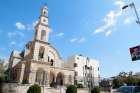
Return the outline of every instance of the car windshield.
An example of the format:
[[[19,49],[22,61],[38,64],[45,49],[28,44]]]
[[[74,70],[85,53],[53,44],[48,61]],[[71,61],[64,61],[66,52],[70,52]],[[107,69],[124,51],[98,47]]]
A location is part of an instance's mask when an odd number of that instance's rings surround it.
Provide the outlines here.
[[[132,87],[126,87],[128,86],[124,87],[120,87],[118,90],[118,92],[128,93],[132,93]]]
[[[140,87],[135,87],[135,91],[136,93],[140,93]]]

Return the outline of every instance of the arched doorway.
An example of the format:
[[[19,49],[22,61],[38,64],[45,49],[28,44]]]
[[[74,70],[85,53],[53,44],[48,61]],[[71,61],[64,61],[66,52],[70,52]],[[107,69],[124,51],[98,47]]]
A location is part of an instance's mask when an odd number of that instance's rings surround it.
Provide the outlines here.
[[[50,78],[49,76],[50,80],[49,78],[50,87],[54,87],[55,85],[55,76],[53,72],[50,72]]]
[[[36,83],[37,83],[41,85],[47,85],[47,72],[46,72],[41,68],[39,68],[36,72]]]
[[[56,84],[61,86],[64,85],[64,77],[63,73],[59,72],[57,75],[56,80]]]

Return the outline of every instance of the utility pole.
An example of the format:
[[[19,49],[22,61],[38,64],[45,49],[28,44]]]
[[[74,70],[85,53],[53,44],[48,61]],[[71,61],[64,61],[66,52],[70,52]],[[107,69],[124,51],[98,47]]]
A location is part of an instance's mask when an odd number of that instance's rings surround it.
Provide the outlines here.
[[[133,2],[129,4],[122,7],[123,10],[129,7],[133,8],[137,19],[136,22],[140,27],[140,20],[136,7],[134,2],[132,1]]]

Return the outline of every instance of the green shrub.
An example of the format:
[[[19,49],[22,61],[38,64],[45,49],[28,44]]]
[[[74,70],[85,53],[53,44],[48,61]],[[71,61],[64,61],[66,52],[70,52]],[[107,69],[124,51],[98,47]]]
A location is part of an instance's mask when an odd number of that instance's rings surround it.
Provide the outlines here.
[[[91,93],[100,93],[100,88],[97,86],[95,87],[91,90]]]
[[[30,86],[27,92],[28,93],[41,93],[41,87],[39,85],[35,84],[31,86]]]
[[[27,79],[23,79],[22,82],[22,84],[28,84],[28,80]]]
[[[3,76],[0,76],[0,93],[4,93],[2,92],[2,88],[5,78]]]
[[[84,88],[82,84],[77,84],[77,88]]]
[[[67,88],[66,93],[77,93],[77,87],[73,85],[69,85]]]

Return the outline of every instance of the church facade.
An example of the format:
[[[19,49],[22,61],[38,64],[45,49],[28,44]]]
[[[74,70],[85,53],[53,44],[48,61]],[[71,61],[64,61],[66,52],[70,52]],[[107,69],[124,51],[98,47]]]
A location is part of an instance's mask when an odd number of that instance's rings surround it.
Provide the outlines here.
[[[59,53],[51,44],[48,39],[50,30],[49,31],[48,16],[48,9],[45,5],[41,10],[41,14],[38,21],[37,25],[35,27],[35,32],[34,39],[26,44],[26,48],[22,52],[14,51],[12,52],[9,60],[8,75],[8,81],[17,83],[30,84],[35,84],[44,85],[50,87],[52,87],[58,85],[69,85],[74,84],[74,69],[68,66],[62,59]]]
[[[13,51],[10,56],[8,69],[7,72],[8,76],[7,77],[8,85],[5,89],[5,90],[10,89],[11,85],[19,84],[27,86],[27,85],[38,84],[44,87],[45,85],[47,92],[49,87],[54,87],[72,85],[76,85],[81,84],[86,88],[90,87],[99,86],[99,81],[100,77],[99,72],[99,61],[80,55],[76,55],[69,58],[67,63],[62,59],[59,53],[52,45],[49,41],[49,36],[50,30],[48,20],[48,10],[47,6],[44,6],[41,10],[41,14],[39,18],[38,22],[35,27],[35,34],[33,40],[28,42],[26,45],[24,50],[20,52],[16,51]],[[14,86],[15,90],[19,90],[20,92],[19,86],[18,88]],[[27,91],[27,89],[20,89],[23,90]],[[18,92],[13,92],[16,93],[20,93]],[[22,92],[25,93],[27,92]]]

